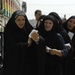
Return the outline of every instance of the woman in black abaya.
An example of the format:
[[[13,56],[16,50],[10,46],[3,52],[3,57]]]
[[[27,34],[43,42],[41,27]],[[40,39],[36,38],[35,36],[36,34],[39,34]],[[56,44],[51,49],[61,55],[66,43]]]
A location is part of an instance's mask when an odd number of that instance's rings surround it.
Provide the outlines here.
[[[63,58],[67,56],[68,52],[68,51],[65,46],[64,41],[61,35],[57,33],[57,29],[56,28],[58,27],[56,27],[58,24],[57,20],[52,16],[50,15],[46,16],[45,16],[42,23],[41,24],[38,29],[40,34],[41,34],[41,36],[45,39],[47,48],[46,57],[46,64],[45,71],[45,75],[62,75],[62,64]]]
[[[3,70],[3,75],[44,75],[44,71],[45,57],[45,44],[44,40],[41,36],[40,37],[38,33],[34,33],[30,36],[32,36],[32,40],[30,37],[29,39],[29,35],[32,29],[33,29],[29,23],[27,18],[24,12],[20,10],[18,10],[14,12],[8,22],[5,28],[4,33],[4,42],[5,40],[4,44],[5,46],[4,50],[4,54],[3,65],[4,65]],[[35,36],[36,34],[36,38]],[[40,38],[37,38],[38,37]]]
[[[66,70],[65,75],[75,75],[75,16],[73,16],[69,17],[66,21],[66,22],[63,23],[63,27],[67,32],[70,38],[70,43],[72,47],[71,48],[69,51],[69,52],[66,62]]]

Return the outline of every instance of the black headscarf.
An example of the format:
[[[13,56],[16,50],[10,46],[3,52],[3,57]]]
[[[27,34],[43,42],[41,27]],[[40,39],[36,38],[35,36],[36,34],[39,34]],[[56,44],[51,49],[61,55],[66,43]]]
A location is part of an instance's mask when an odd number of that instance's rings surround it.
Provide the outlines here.
[[[62,25],[62,21],[59,15],[57,15],[59,14],[55,12],[51,12],[48,14],[54,16],[59,23],[60,27]]]
[[[14,12],[6,25],[5,29],[11,30],[9,31],[13,33],[14,33],[19,30],[27,30],[29,33],[33,28],[28,21],[27,17],[23,11],[19,10],[18,10]],[[18,16],[24,16],[25,18],[25,26],[22,28],[20,28],[16,25],[15,20]]]
[[[4,30],[4,35],[6,40],[6,37],[11,36],[13,36],[15,38],[16,42],[26,42],[28,40],[28,36],[32,29],[33,29],[29,22],[28,21],[27,17],[23,11],[19,10],[18,10],[14,12],[6,25],[5,29]],[[19,28],[15,22],[15,19],[19,16],[24,16],[25,18],[25,24],[23,28]]]
[[[48,47],[48,45],[51,45],[49,43],[53,42],[53,41],[55,38],[57,32],[56,28],[57,24],[58,24],[56,20],[53,16],[49,15],[48,15],[46,16],[45,16],[41,24],[38,29],[40,34],[43,36],[46,41]],[[53,22],[53,26],[51,30],[50,31],[46,31],[44,27],[45,20],[51,20]]]
[[[68,29],[67,26],[69,20],[71,19],[75,19],[75,16],[71,16],[64,24],[63,22],[63,28],[66,29],[67,32],[70,31],[74,33],[75,35],[75,27],[71,30]]]
[[[52,33],[53,34],[54,33],[55,35],[56,31],[56,25],[58,24],[56,20],[53,16],[49,15],[45,16],[40,26],[39,25],[39,30],[42,34],[44,37],[44,33]],[[52,21],[54,25],[53,24],[52,30],[48,31],[45,30],[44,26],[45,20],[51,20]]]
[[[65,43],[68,43],[70,39],[65,29],[63,28],[62,27],[62,21],[59,15],[57,14],[59,13],[54,12],[50,12],[49,15],[51,15],[55,17],[58,23],[57,28],[57,32],[62,35],[63,39],[64,39]]]

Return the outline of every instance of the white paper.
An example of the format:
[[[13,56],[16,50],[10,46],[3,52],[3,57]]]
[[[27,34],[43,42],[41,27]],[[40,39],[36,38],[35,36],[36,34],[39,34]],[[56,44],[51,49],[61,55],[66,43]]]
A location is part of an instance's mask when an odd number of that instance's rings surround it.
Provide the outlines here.
[[[33,29],[29,35],[30,38],[32,38],[31,35],[35,32],[39,32],[37,30]]]
[[[72,40],[74,33],[73,33],[69,31],[68,34],[71,40]]]

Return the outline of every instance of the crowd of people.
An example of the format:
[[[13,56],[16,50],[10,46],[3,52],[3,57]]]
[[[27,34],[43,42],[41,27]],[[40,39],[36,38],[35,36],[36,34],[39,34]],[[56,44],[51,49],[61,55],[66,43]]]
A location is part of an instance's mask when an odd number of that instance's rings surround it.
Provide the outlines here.
[[[48,15],[42,14],[42,11],[40,10],[36,10],[35,13],[35,19],[30,20],[28,19],[26,14],[22,11],[20,10],[14,11],[11,17],[5,27],[4,32],[4,51],[3,68],[3,75],[75,75],[74,68],[75,70],[75,17],[74,15],[67,19],[63,22],[61,18],[58,13],[54,12],[50,12]]]

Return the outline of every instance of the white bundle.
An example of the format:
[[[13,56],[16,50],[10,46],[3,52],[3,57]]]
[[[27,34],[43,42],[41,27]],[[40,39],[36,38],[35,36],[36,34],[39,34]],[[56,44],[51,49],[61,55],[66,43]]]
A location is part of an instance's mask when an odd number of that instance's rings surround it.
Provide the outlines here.
[[[33,38],[31,36],[35,31],[37,34],[38,31],[34,29],[33,29],[29,35],[29,38]]]

